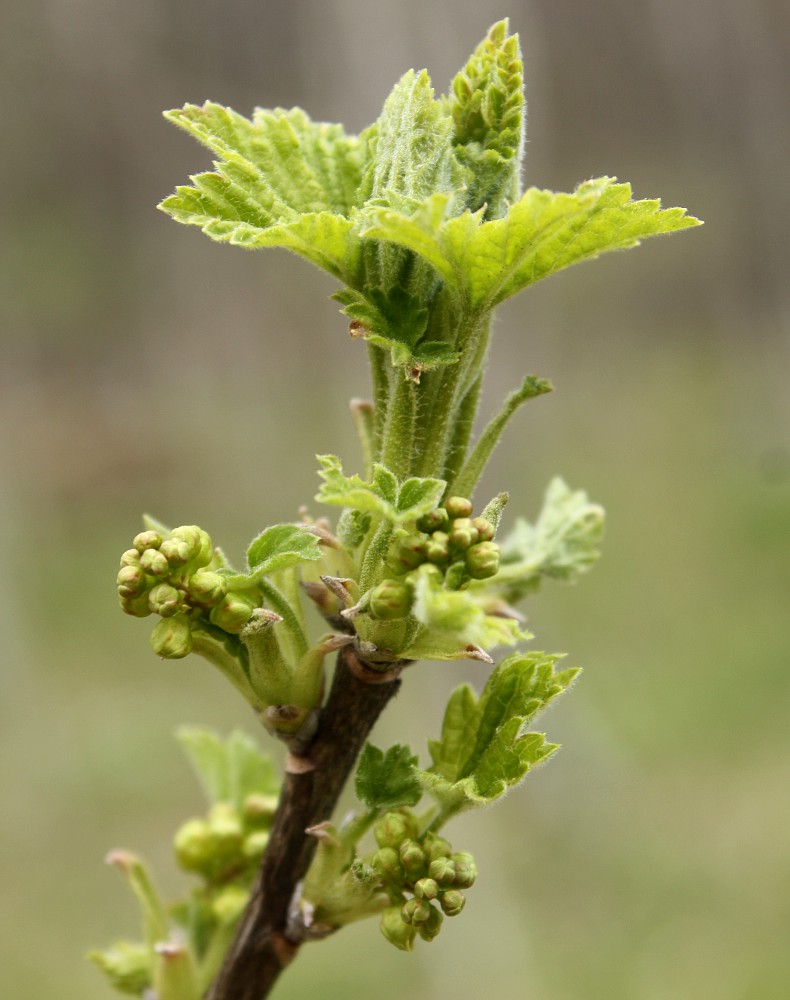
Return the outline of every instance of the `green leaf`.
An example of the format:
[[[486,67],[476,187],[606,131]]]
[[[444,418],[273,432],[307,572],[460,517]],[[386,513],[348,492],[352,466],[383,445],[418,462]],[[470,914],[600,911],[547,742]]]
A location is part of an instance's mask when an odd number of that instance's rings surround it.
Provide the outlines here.
[[[398,206],[409,200],[418,201],[438,192],[451,194],[465,185],[468,174],[460,165],[455,155],[453,121],[440,102],[435,100],[428,73],[409,71],[398,82],[387,99],[375,128],[375,137],[371,141],[373,154],[368,169],[369,175],[363,182],[363,188],[369,200],[379,200]]]
[[[145,990],[151,988],[153,975],[153,951],[144,945],[123,941],[119,941],[106,950],[94,950],[87,955],[88,959],[100,968],[113,988],[121,993],[139,997],[143,995]]]
[[[506,19],[495,24],[453,81],[446,103],[453,120],[459,160],[470,169],[472,177],[466,197],[466,205],[473,211],[485,206],[485,219],[491,219],[503,215],[507,205],[519,196],[521,159],[523,154],[524,126],[523,68],[517,35],[508,37],[508,23]]]
[[[219,802],[229,803],[241,809],[247,796],[254,793],[269,795],[278,794],[279,786],[273,764],[269,756],[263,753],[249,736],[240,731],[234,731],[224,742],[213,731],[197,727],[181,727],[176,735],[187,754],[211,804]]]
[[[257,579],[296,565],[305,561],[313,561],[322,558],[318,537],[303,525],[280,524],[265,529],[250,545],[247,552],[247,558],[251,576]]]
[[[520,782],[529,771],[554,753],[558,746],[547,742],[543,734],[526,732],[526,727],[551,701],[568,688],[578,674],[579,670],[554,671],[558,656],[535,652],[510,656],[492,673],[479,700],[467,685],[458,688],[451,697],[445,713],[440,739],[428,743],[433,765],[429,771],[419,772],[423,785],[439,802],[447,816],[471,805],[489,802],[503,795],[508,788]]]
[[[373,214],[373,223],[364,232],[365,236],[387,239],[424,256],[471,310],[487,311],[529,285],[579,261],[610,251],[636,246],[643,238],[699,225],[699,220],[686,216],[684,208],[661,209],[659,200],[632,201],[630,184],[617,184],[614,178],[605,177],[583,183],[571,195],[530,188],[502,219],[486,222],[481,212],[468,212],[439,224],[437,215],[418,210],[411,217],[411,225],[404,226],[396,212],[382,210]]]
[[[397,745],[389,748],[385,753],[367,742],[358,760],[355,778],[355,791],[358,798],[369,808],[385,810],[403,806],[415,806],[423,794],[415,769],[419,761],[407,746]]]
[[[548,486],[540,514],[534,525],[519,518],[513,530],[501,543],[502,560],[499,572],[491,582],[492,589],[504,592],[508,600],[517,600],[537,585],[541,575],[572,582],[591,568],[600,556],[600,545],[606,516],[602,507],[589,501],[586,492],[571,490],[561,478],[555,477]]]
[[[324,481],[316,498],[320,502],[331,505],[340,506],[381,515],[394,525],[398,525],[413,521],[438,506],[446,484],[441,480],[428,478],[411,478],[399,485],[394,474],[380,464],[374,465],[372,482],[365,482],[357,475],[345,477],[339,459],[331,455],[318,455],[322,467],[319,474]]]

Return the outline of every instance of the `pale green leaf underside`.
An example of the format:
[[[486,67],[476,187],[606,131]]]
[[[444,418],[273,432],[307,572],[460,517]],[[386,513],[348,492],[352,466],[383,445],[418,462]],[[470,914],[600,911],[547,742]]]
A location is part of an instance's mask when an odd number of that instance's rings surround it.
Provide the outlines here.
[[[267,528],[250,544],[247,554],[248,565],[252,576],[258,578],[283,570],[304,561],[312,561],[322,558],[317,536],[306,527],[301,525],[281,524]]]
[[[531,284],[577,262],[613,250],[630,248],[648,236],[667,233],[700,224],[679,207],[662,210],[658,200],[631,201],[631,185],[618,183],[612,178],[602,178],[581,184],[572,195],[530,188],[502,219],[483,223],[481,213],[466,213],[442,222],[442,196],[430,200],[410,217],[384,208],[372,214],[372,223],[363,233],[369,237],[395,242],[421,255],[435,267],[446,283],[461,295],[470,309],[487,310]]]

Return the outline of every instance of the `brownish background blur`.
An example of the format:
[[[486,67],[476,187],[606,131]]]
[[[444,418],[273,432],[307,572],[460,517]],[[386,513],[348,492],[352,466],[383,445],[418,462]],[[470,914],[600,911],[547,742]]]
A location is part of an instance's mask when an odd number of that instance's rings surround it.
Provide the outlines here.
[[[531,624],[542,647],[565,650],[587,670],[577,689],[544,722],[566,750],[500,807],[449,828],[457,846],[476,853],[483,874],[463,917],[410,957],[393,951],[367,923],[307,949],[279,987],[281,1000],[309,997],[444,1000],[499,995],[540,1000],[779,1000],[790,993],[789,708],[790,456],[788,218],[790,8],[784,0],[512,0],[508,3],[327,0],[258,3],[160,0],[5,0],[0,35],[2,140],[0,610],[1,657],[0,994],[10,1000],[98,1000],[111,994],[82,956],[87,949],[136,932],[136,912],[102,855],[120,845],[151,858],[168,890],[179,890],[168,843],[177,823],[203,806],[170,734],[180,722],[252,726],[240,701],[203,662],[160,663],[147,648],[147,625],[119,615],[112,586],[118,559],[147,509],[169,523],[200,523],[236,558],[262,526],[289,518],[315,491],[314,452],[338,451],[351,468],[358,462],[345,401],[367,392],[366,361],[330,301],[333,282],[294,257],[220,247],[154,211],[154,204],[209,158],[161,118],[161,109],[210,98],[237,108],[300,104],[314,117],[364,128],[404,69],[427,66],[441,91],[493,20],[509,14],[524,48],[529,114],[526,182],[562,190],[605,172],[633,182],[636,195],[688,206],[707,226],[583,266],[527,292],[501,311],[486,405],[530,371],[553,378],[558,391],[520,413],[489,469],[483,494],[509,488],[514,512],[535,513],[545,482],[557,471],[608,508],[605,560],[577,589],[548,588],[532,605]],[[484,679],[479,666],[437,665],[418,669],[377,733],[377,742],[409,738],[420,751],[437,728],[445,694],[462,679]]]

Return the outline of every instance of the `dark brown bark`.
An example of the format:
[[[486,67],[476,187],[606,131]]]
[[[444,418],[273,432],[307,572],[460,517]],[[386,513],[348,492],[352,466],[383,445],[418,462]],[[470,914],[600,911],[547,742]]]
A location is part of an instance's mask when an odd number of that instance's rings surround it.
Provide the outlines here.
[[[378,716],[400,686],[396,670],[384,677],[361,665],[351,646],[339,651],[332,687],[311,743],[302,755],[292,756],[265,855],[249,903],[219,975],[204,1000],[264,1000],[280,974],[299,948],[300,941],[288,940],[289,909],[298,884],[304,877],[317,847],[317,838],[306,834],[306,829],[330,818],[342,790],[369,733]]]

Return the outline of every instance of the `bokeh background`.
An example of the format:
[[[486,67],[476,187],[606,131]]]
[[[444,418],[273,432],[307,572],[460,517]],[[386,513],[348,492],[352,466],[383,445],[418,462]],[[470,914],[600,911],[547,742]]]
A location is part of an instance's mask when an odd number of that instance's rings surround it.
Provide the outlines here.
[[[262,526],[291,518],[316,489],[313,453],[336,450],[352,468],[357,459],[346,400],[367,393],[366,358],[329,299],[332,280],[286,254],[225,248],[169,221],[153,205],[209,157],[161,118],[162,109],[211,98],[237,108],[299,104],[314,116],[359,129],[375,118],[391,85],[406,68],[427,66],[441,91],[491,23],[507,14],[523,41],[529,110],[526,180],[556,190],[607,172],[633,183],[636,195],[688,206],[707,226],[574,269],[525,293],[500,312],[486,408],[528,371],[553,378],[557,392],[524,408],[491,464],[480,496],[508,488],[513,512],[536,513],[546,481],[558,471],[607,507],[605,559],[575,588],[550,587],[533,601],[530,621],[542,647],[567,650],[585,677],[543,725],[566,749],[501,806],[449,828],[458,846],[475,851],[483,874],[463,917],[409,957],[395,951],[366,923],[306,950],[278,987],[280,1000],[306,997],[444,1000],[483,995],[548,1000],[777,1000],[790,992],[790,665],[788,658],[790,559],[790,282],[788,276],[790,9],[784,0],[513,0],[218,2],[210,0],[5,0],[0,35],[2,131],[0,613],[0,788],[0,994],[12,1000],[101,1000],[111,993],[83,953],[137,931],[134,907],[103,856],[110,847],[133,847],[151,860],[169,892],[184,886],[170,859],[170,835],[180,820],[203,809],[200,794],[171,736],[178,724],[251,725],[243,704],[202,661],[159,662],[147,648],[148,625],[119,615],[112,586],[118,559],[147,509],[168,523],[201,523],[236,558]],[[484,681],[481,666],[459,664],[417,669],[375,736],[380,744],[408,738],[423,752],[449,690],[463,679]]]

